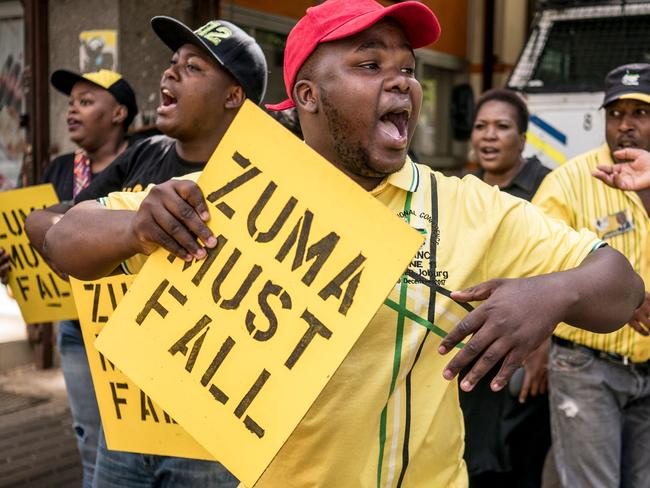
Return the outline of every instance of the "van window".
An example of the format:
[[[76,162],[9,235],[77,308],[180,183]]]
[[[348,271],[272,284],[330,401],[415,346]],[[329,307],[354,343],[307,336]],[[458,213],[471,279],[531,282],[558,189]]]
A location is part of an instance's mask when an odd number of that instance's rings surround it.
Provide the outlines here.
[[[553,92],[602,91],[605,74],[615,67],[625,64],[643,62],[650,63],[650,15],[558,21],[552,25],[546,44],[525,90],[529,92]]]

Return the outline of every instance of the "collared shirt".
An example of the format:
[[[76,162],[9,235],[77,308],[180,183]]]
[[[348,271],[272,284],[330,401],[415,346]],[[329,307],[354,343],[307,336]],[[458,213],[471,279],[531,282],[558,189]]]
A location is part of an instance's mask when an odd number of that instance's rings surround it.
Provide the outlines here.
[[[432,172],[430,168],[407,161],[401,170],[386,179],[370,193],[397,215],[426,236],[425,242],[413,259],[405,276],[399,281],[326,386],[255,486],[259,488],[364,487],[466,487],[468,482],[463,455],[463,422],[458,400],[457,382],[443,380],[442,371],[449,358],[437,353],[441,338],[468,313],[463,306],[449,298],[449,291],[462,289],[490,279],[529,276],[572,268],[579,264],[599,241],[590,231],[575,232],[560,222],[547,218],[531,204],[503,193],[470,175],[461,180]],[[134,201],[143,199],[143,194],[110,194],[107,203],[110,208],[135,208]]]
[[[507,186],[501,188],[502,191],[527,201],[531,201],[535,193],[543,180],[551,171],[551,170],[542,164],[537,157],[533,157],[527,158],[524,164],[519,171]],[[485,172],[481,167],[475,174],[479,179],[483,180]]]
[[[562,220],[575,229],[587,228],[594,232],[612,247],[626,256],[637,273],[648,283],[650,278],[649,218],[640,198],[635,192],[626,192],[611,188],[594,178],[591,174],[598,164],[614,164],[607,144],[573,159],[554,171],[546,177],[533,200],[548,215]],[[609,334],[596,334],[572,327],[566,324],[562,324],[554,331],[557,336],[589,347],[626,356],[636,363],[650,360],[650,338],[643,336],[628,326]]]

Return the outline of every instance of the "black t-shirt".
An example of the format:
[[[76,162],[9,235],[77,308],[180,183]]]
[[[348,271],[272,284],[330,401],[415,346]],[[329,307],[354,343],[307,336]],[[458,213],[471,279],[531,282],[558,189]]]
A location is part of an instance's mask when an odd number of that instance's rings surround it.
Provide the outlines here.
[[[62,155],[50,161],[46,167],[42,178],[41,183],[52,183],[59,200],[62,202],[73,200],[74,161],[75,152]],[[126,138],[127,144],[127,149],[135,145],[142,139],[135,136],[130,136]],[[91,184],[102,171],[98,173],[91,173]],[[111,166],[109,165],[104,171]]]
[[[115,191],[141,191],[150,184],[159,184],[175,177],[202,170],[206,162],[189,162],[182,159],[177,153],[175,139],[162,135],[148,138],[123,152],[115,161],[93,180],[91,184],[76,196],[75,203],[101,198]]]
[[[41,182],[44,183],[50,183],[53,185],[58,198],[61,202],[73,200],[73,185],[74,161],[75,153],[67,153],[50,161],[46,167]],[[91,182],[97,175],[97,173],[91,173]]]
[[[526,159],[525,163],[509,184],[500,190],[527,201],[531,201],[542,181],[551,170],[542,164],[537,157],[533,156]],[[483,180],[484,174],[484,170],[480,169],[476,172],[476,176]]]

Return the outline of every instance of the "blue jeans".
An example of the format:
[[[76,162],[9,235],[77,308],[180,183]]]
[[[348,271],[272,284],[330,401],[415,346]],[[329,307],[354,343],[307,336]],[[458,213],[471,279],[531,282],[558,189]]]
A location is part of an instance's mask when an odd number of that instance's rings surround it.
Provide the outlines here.
[[[648,487],[650,478],[650,456],[647,451],[650,444],[650,365],[625,365],[598,358],[585,351],[567,348],[553,343],[549,363],[549,381],[553,451],[561,483],[563,487],[618,488]]]
[[[76,436],[83,469],[83,488],[91,488],[95,466],[99,432],[101,421],[89,366],[81,331],[75,321],[61,321],[58,328],[57,342],[73,423],[73,428]]]
[[[140,454],[109,450],[106,445],[103,429],[100,433],[99,446],[93,488],[197,488],[201,487],[222,488],[236,488],[240,482],[231,474],[218,462],[172,457]]]

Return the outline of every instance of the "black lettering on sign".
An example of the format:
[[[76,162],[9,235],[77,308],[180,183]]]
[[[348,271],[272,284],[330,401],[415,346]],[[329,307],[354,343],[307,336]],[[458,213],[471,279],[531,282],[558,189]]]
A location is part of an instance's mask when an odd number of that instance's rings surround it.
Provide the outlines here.
[[[211,203],[215,204],[220,199],[237,188],[261,174],[261,170],[256,167],[252,167],[242,174],[232,180],[222,187],[209,194],[206,199]],[[235,212],[226,202],[220,202],[215,205],[227,218],[232,219]],[[243,168],[250,166],[250,161],[242,157],[238,152],[232,158]],[[247,161],[245,165],[242,164],[243,161]]]
[[[179,304],[184,305],[187,301],[187,296],[181,293],[176,287],[172,285],[168,291],[168,292]]]
[[[114,311],[117,307],[117,301],[113,285],[114,284],[110,283],[107,285],[109,294],[109,298],[111,302],[112,311]],[[124,285],[124,283],[121,284]]]
[[[331,232],[307,249],[313,218],[313,212],[306,210],[304,216],[300,218],[275,257],[276,261],[283,262],[292,248],[296,245],[296,249],[291,270],[294,271],[298,268],[306,261],[315,260],[301,280],[308,286],[312,283],[323,266],[333,251],[340,238],[336,233]]]
[[[30,207],[26,214],[23,209],[11,210],[10,214],[6,212],[2,212],[2,217],[10,234],[17,236],[22,235],[24,230],[24,223],[28,214],[35,210],[35,207]],[[8,237],[8,233],[4,232],[0,234],[0,240],[4,240]],[[41,208],[45,208],[48,206],[44,204]]]
[[[151,398],[146,395],[141,389],[140,392],[141,419],[141,420],[146,421],[148,416],[151,416],[154,422],[159,423],[158,416]]]
[[[247,311],[245,321],[248,332],[253,335],[254,340],[265,341],[273,337],[277,329],[278,320],[268,301],[269,296],[278,296],[283,309],[291,309],[292,304],[291,299],[287,292],[284,292],[280,286],[274,283],[269,280],[265,283],[264,287],[258,296],[258,302],[263,313],[269,323],[268,328],[264,331],[258,329],[254,322],[256,314],[250,310]]]
[[[136,318],[136,321],[140,326],[145,319],[153,308],[163,319],[167,314],[168,310],[161,305],[158,301],[164,291],[169,283],[165,278],[156,289],[150,298],[148,299],[143,308]]]
[[[253,266],[233,297],[224,300],[220,305],[221,308],[229,310],[237,309],[255,281],[262,271],[262,267],[258,265]],[[212,294],[215,304],[218,304],[221,299],[221,286],[226,279],[241,256],[241,251],[235,248],[213,282],[212,287]]]
[[[108,372],[108,370],[107,363],[109,367],[110,365],[111,371],[115,371],[115,367],[113,363],[106,359],[104,355],[102,353],[95,349],[98,355],[100,362],[101,367],[104,372]],[[98,336],[98,333],[94,333],[95,340]],[[91,286],[92,288],[92,285],[88,285]]]
[[[37,274],[36,277],[39,293],[41,300],[45,300],[47,298],[52,299],[55,297],[54,296],[50,290],[47,285],[41,277],[41,276]]]
[[[85,291],[93,292],[93,296],[92,315],[91,319],[93,323],[107,323],[109,316],[107,315],[98,315],[99,309],[100,297],[103,296],[102,291],[103,288],[101,284],[94,284],[87,283],[83,285]],[[117,307],[117,298],[113,284],[110,283],[105,286],[108,292],[111,305],[111,311],[114,311]],[[122,283],[123,296],[126,292],[126,284]],[[57,284],[53,283],[55,287]]]
[[[128,383],[118,383],[110,382],[111,393],[114,405],[116,411],[116,415],[118,419],[122,419],[121,411],[120,406],[122,404],[126,406],[127,400],[118,396],[118,389],[128,390]]]
[[[65,297],[70,295],[70,292],[65,291],[61,292],[58,287],[56,283],[55,275],[53,273],[49,272],[48,273],[49,278],[58,297]]]
[[[22,235],[23,231],[23,227],[24,217],[22,220],[17,214],[16,210],[11,210],[10,215],[6,212],[2,212],[2,216],[5,223],[7,229],[10,234],[14,236],[18,236]],[[2,235],[5,236],[5,234]]]
[[[355,258],[329,283],[319,292],[319,296],[325,301],[333,294],[336,298],[340,298],[342,291],[341,286],[349,279],[344,296],[338,310],[344,317],[353,303],[354,296],[359,285],[363,268],[350,279],[350,276],[359,268],[366,258],[360,254]]]
[[[259,393],[261,389],[270,377],[270,373],[264,368],[252,386],[242,399],[234,411],[235,416],[240,419],[245,412],[246,412],[252,402]],[[265,432],[263,428],[247,415],[244,421],[244,424],[248,430],[255,434],[258,438],[262,438]]]
[[[30,289],[30,287],[23,283],[29,281],[29,277],[27,276],[17,276],[16,279],[16,283],[23,299],[23,301],[28,301],[26,292]]]
[[[137,325],[141,325],[151,311],[154,310],[164,319],[168,312],[168,310],[158,301],[169,283],[168,279],[164,279],[146,302],[143,308],[137,316],[136,321]]]
[[[205,275],[210,268],[225,245],[228,240],[222,234],[216,237],[217,243],[215,247],[210,249],[206,249],[206,257],[202,260],[201,265],[196,273],[192,279],[192,283],[198,287],[202,281]]]
[[[105,372],[109,371],[108,370],[107,366],[107,362],[111,369],[111,371],[115,371],[115,367],[113,363],[106,359],[104,355],[98,351],[102,369]],[[96,336],[97,338],[97,333]]]
[[[285,363],[285,365],[288,369],[292,369],[293,367],[300,358],[308,346],[317,335],[329,340],[333,332],[329,329],[309,311],[306,308],[301,317],[308,325],[308,329],[302,337]]]
[[[98,323],[98,313],[99,303],[100,291],[101,285],[99,284],[91,285],[93,284],[85,284],[84,289],[88,290],[89,288],[94,290],[93,298],[92,315],[92,323]]]
[[[186,270],[192,265],[194,261],[184,261],[182,271]],[[175,255],[171,253],[167,256],[167,259],[169,263],[173,263],[176,259],[176,255]]]
[[[226,339],[201,378],[201,383],[203,386],[207,386],[235,344],[235,341],[229,335]],[[209,386],[209,391],[218,402],[225,404],[229,398],[220,388],[213,384]]]
[[[18,269],[23,270],[27,267],[32,268],[37,268],[40,262],[38,254],[30,244],[18,243],[20,244],[12,244],[12,245],[7,254],[12,269]],[[27,245],[28,251],[24,250]]]
[[[241,155],[238,151],[235,151],[235,152],[232,157],[233,160],[240,166],[244,169],[246,169],[251,164],[250,160]]]
[[[251,210],[247,220],[247,227],[250,236],[254,238],[256,242],[265,243],[272,241],[277,235],[282,228],[295,207],[297,203],[297,199],[291,196],[268,231],[261,232],[256,236],[258,230],[256,224],[258,217],[267,204],[277,187],[274,182],[270,182],[265,189]]]
[[[177,422],[172,418],[164,411],[163,410],[164,419],[167,424],[177,424]]]
[[[176,343],[172,345],[168,351],[173,356],[179,352],[184,356],[187,356],[189,342],[193,339],[205,328],[206,329],[200,337],[195,341],[186,363],[185,370],[191,373],[206,335],[209,330],[209,327],[205,327],[213,320],[208,316],[204,314],[199,321],[180,338]]]
[[[58,287],[55,280],[54,276],[51,272],[47,272],[46,277],[43,277],[39,274],[36,275],[36,279],[39,291],[40,297],[43,301],[47,298],[52,299],[64,297],[69,295],[69,292],[61,292]],[[48,279],[51,288],[49,288],[47,283]],[[60,304],[56,304],[55,306],[60,306]],[[47,305],[52,306],[54,305]]]

